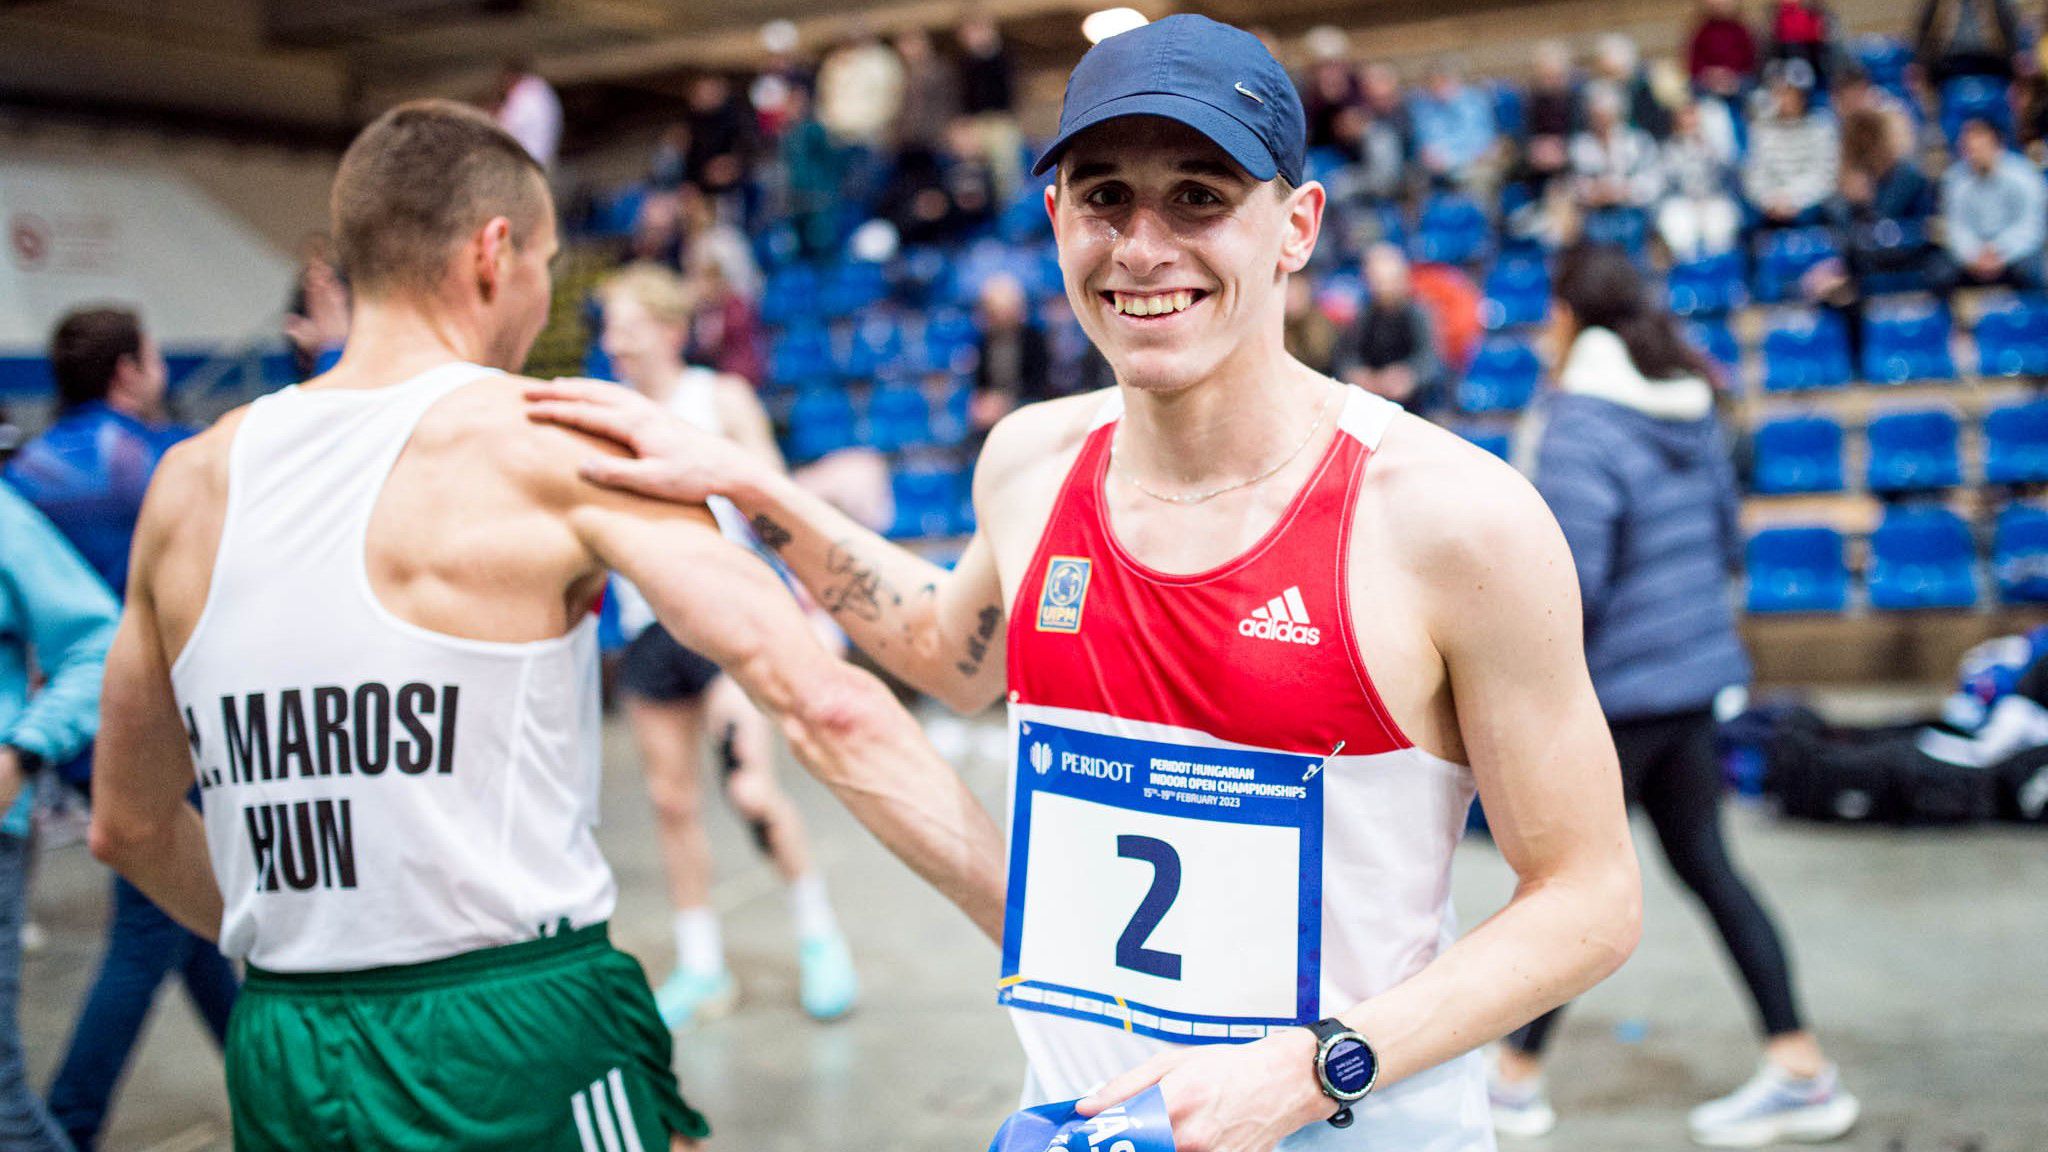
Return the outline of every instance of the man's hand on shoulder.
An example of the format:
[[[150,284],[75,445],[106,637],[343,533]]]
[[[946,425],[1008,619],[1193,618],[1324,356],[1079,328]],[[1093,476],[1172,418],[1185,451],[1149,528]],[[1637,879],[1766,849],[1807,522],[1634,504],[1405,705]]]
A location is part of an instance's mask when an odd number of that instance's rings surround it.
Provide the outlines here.
[[[624,455],[610,456],[593,453],[579,466],[580,475],[594,483],[667,501],[699,504],[711,495],[743,492],[774,479],[776,472],[757,454],[721,437],[691,427],[648,398],[623,386],[588,380],[568,379],[525,384],[529,419],[581,432],[619,446]]]

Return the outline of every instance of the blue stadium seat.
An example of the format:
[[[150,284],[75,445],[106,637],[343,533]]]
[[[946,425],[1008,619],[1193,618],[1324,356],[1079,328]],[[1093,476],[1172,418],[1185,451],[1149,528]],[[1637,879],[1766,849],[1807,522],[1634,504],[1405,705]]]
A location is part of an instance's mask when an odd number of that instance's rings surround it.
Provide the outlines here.
[[[1766,303],[1778,303],[1795,297],[1798,281],[1813,266],[1838,255],[1832,234],[1827,228],[1813,227],[1780,230],[1766,233],[1758,255],[1753,291],[1756,300]]]
[[[1846,337],[1840,320],[1835,315],[1811,310],[1796,310],[1779,313],[1768,321],[1763,343],[1764,364],[1763,387],[1765,391],[1793,391],[1806,389],[1843,387],[1852,377]]]
[[[1479,426],[1468,426],[1459,429],[1459,434],[1469,442],[1504,460],[1508,459],[1512,450],[1511,437],[1507,432]]]
[[[1899,265],[1895,271],[1868,271],[1862,276],[1859,287],[1866,297],[1888,294],[1927,291],[1931,287],[1926,275],[1923,261],[1910,257],[1921,252],[1928,246],[1927,228],[1923,221],[1904,219],[1884,219],[1864,233],[1872,260]]]
[[[1719,316],[1742,307],[1749,301],[1747,287],[1744,281],[1741,255],[1730,251],[1670,268],[1667,281],[1667,296],[1672,313],[1682,316]]]
[[[1989,484],[2048,483],[2048,399],[1995,409],[1985,417],[1985,479]]]
[[[1533,396],[1542,371],[1541,364],[1534,350],[1527,341],[1510,336],[1491,336],[1485,340],[1458,388],[1458,406],[1463,412],[1476,413],[1518,410],[1525,407]]]
[[[1862,365],[1864,378],[1872,382],[1894,384],[1916,381],[1953,380],[1957,372],[1950,348],[1950,320],[1946,308],[1932,298],[1916,297],[1894,301],[1874,301],[1866,308]]]
[[[1487,277],[1481,314],[1485,326],[1490,330],[1541,324],[1547,316],[1550,290],[1548,271],[1541,259],[1526,256],[1508,257],[1503,256]]]
[[[1772,494],[1834,492],[1844,487],[1842,426],[1835,419],[1815,415],[1774,420],[1759,427],[1755,434],[1754,488],[1759,493]]]
[[[1853,46],[1853,54],[1873,85],[1888,90],[1894,90],[1904,86],[1908,68],[1913,61],[1912,49],[1904,42],[1895,38],[1875,35],[1866,35],[1857,38]]]
[[[760,317],[765,324],[784,325],[815,317],[818,305],[818,296],[822,278],[816,268],[805,264],[790,264],[773,270],[765,280],[759,310]]]
[[[931,407],[920,388],[911,384],[891,384],[877,387],[870,397],[867,410],[868,424],[868,443],[877,450],[888,452],[932,445],[939,441],[934,429]]]
[[[1989,376],[2048,376],[2048,297],[2015,295],[2006,297],[1980,315],[1974,335],[1977,348],[1979,374]]]
[[[974,350],[978,347],[980,336],[978,327],[972,314],[962,309],[936,309],[926,314],[924,329],[924,359],[929,371],[950,370],[960,366],[963,361],[971,359]]]
[[[791,410],[788,448],[791,459],[802,462],[816,459],[832,452],[858,444],[861,440],[858,417],[850,399],[844,391],[828,387],[809,388],[799,394]]]
[[[880,302],[888,295],[887,274],[883,265],[864,261],[848,261],[837,266],[825,276],[818,295],[817,306],[827,317],[848,318]]]
[[[1756,613],[1791,612],[1841,612],[1847,604],[1848,573],[1844,557],[1844,542],[1840,533],[1828,527],[1786,527],[1761,530],[1746,544],[1747,610]]]
[[[1611,207],[1588,211],[1582,222],[1582,232],[1585,239],[1591,242],[1619,246],[1640,264],[1646,254],[1649,231],[1649,217],[1646,211],[1632,207]]]
[[[1504,137],[1517,140],[1523,135],[1526,121],[1526,100],[1520,88],[1509,82],[1495,81],[1489,84],[1497,130]]]
[[[1992,562],[2001,600],[2007,603],[2048,603],[2048,509],[2037,505],[2013,504],[2004,509],[1997,518],[1992,555]]]
[[[791,388],[815,386],[825,381],[834,371],[830,337],[824,329],[813,324],[789,327],[771,339],[769,375],[778,385]]]
[[[1969,607],[1975,604],[1978,596],[1974,567],[1974,544],[1967,524],[1953,512],[1941,507],[1900,507],[1889,510],[1871,538],[1872,564],[1869,583],[1871,605],[1884,610]]]
[[[2013,132],[2013,117],[2004,82],[1991,77],[1977,76],[1962,76],[1950,79],[1943,84],[1940,95],[1940,121],[1945,138],[1954,146],[1964,122],[1974,119],[1983,119],[1991,122],[2005,139],[2010,140]]]
[[[850,379],[869,379],[885,374],[888,370],[904,366],[905,343],[900,324],[893,316],[876,313],[856,324],[846,345],[846,352],[837,365],[840,375]]]
[[[940,469],[901,470],[892,475],[891,484],[896,512],[887,535],[898,539],[944,536],[954,533],[960,521],[959,506],[962,498],[963,480],[959,471]]]
[[[1477,202],[1461,194],[1441,193],[1432,197],[1424,207],[1418,222],[1413,251],[1415,258],[1422,261],[1455,264],[1466,264],[1476,261],[1488,251],[1491,237],[1491,227],[1485,212]]]
[[[1725,318],[1687,321],[1685,327],[1688,340],[1715,362],[1732,372],[1740,367],[1741,350]]]
[[[589,235],[598,238],[620,238],[632,236],[636,229],[648,190],[645,184],[636,183],[596,194],[591,203],[585,229]]]
[[[1955,416],[1947,411],[1937,409],[1886,414],[1870,421],[1867,430],[1869,449],[1866,483],[1871,491],[1881,493],[1932,490],[1959,485],[1962,481],[1958,443],[1959,425]]]

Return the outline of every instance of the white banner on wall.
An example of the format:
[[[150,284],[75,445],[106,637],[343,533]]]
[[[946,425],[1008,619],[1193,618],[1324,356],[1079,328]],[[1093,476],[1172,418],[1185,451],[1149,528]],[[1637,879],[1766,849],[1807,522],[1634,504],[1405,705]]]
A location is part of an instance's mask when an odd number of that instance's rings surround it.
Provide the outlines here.
[[[115,302],[137,307],[158,341],[172,348],[213,348],[246,339],[285,305],[293,268],[288,258],[173,171],[151,166],[96,164],[75,160],[0,161],[0,356],[41,355],[54,323],[69,309],[88,303]]]

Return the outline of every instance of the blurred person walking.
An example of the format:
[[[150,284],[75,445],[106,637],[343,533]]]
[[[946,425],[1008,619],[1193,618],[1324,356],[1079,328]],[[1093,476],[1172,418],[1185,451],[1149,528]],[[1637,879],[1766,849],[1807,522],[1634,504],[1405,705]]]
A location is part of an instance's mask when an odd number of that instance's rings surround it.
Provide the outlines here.
[[[1626,253],[1609,246],[1581,245],[1560,257],[1552,308],[1559,391],[1540,408],[1520,447],[1533,450],[1532,478],[1562,526],[1579,575],[1589,669],[1617,746],[1625,790],[1648,814],[1673,871],[1706,909],[1752,996],[1766,1041],[1760,1070],[1734,1093],[1694,1109],[1688,1123],[1695,1142],[1716,1147],[1757,1147],[1777,1140],[1831,1140],[1851,1128],[1860,1110],[1801,1018],[1780,933],[1730,859],[1720,824],[1721,769],[1714,751],[1714,699],[1725,689],[1747,683],[1751,669],[1736,629],[1728,575],[1740,559],[1739,500],[1728,448],[1715,414],[1709,367],[1651,295]],[[1505,1135],[1541,1136],[1556,1122],[1541,1075],[1543,1054],[1563,1011],[1562,1006],[1507,1037],[1498,1051],[1491,1092],[1496,1128]]]
[[[149,482],[164,454],[196,430],[170,421],[166,408],[167,374],[162,355],[133,312],[117,307],[75,311],[60,322],[51,340],[50,357],[58,388],[60,417],[46,433],[27,444],[7,470],[7,478],[68,539],[117,598],[126,585],[131,540]],[[71,1141],[83,1152],[95,1148],[106,1113],[164,979],[176,975],[217,1044],[222,1044],[239,985],[233,968],[212,944],[180,926],[118,874],[112,878],[112,908],[101,966],[83,1005],[49,1095],[50,1108]]]
[[[676,969],[654,992],[663,1022],[673,1030],[723,1014],[736,1002],[738,988],[726,964],[718,916],[710,901],[712,855],[703,817],[702,752],[707,739],[717,751],[721,789],[789,887],[801,968],[800,1000],[808,1013],[830,1020],[849,1012],[858,993],[855,972],[812,854],[802,818],[774,777],[772,723],[710,659],[683,646],[660,624],[642,592],[621,578],[614,581],[622,626],[630,638],[619,670],[625,715],[638,748],[657,820],[658,839],[674,915]],[[690,424],[731,439],[779,470],[784,466],[768,418],[748,381],[684,361],[683,349],[695,307],[690,288],[671,271],[640,263],[618,273],[599,290],[604,312],[604,348],[621,380]],[[743,517],[725,501],[713,499],[712,509],[726,538],[751,548],[755,540]]]
[[[0,487],[0,620],[0,1147],[13,1152],[72,1152],[73,1145],[30,1085],[18,1025],[22,925],[25,919],[30,817],[36,785],[50,766],[77,756],[91,741],[98,721],[99,687],[104,656],[113,633],[117,608],[111,595],[65,538],[7,484]],[[31,658],[44,676],[41,692],[29,694]]]

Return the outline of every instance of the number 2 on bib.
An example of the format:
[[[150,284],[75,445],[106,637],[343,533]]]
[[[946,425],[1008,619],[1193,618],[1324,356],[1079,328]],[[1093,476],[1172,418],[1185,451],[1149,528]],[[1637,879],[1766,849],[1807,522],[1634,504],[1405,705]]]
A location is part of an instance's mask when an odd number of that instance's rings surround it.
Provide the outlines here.
[[[1154,867],[1153,883],[1117,942],[1115,963],[1120,967],[1169,980],[1180,980],[1183,959],[1179,954],[1149,949],[1143,945],[1171,907],[1179,892],[1181,879],[1181,864],[1178,852],[1165,841],[1150,837],[1125,834],[1118,837],[1117,850],[1119,858],[1146,861]]]

